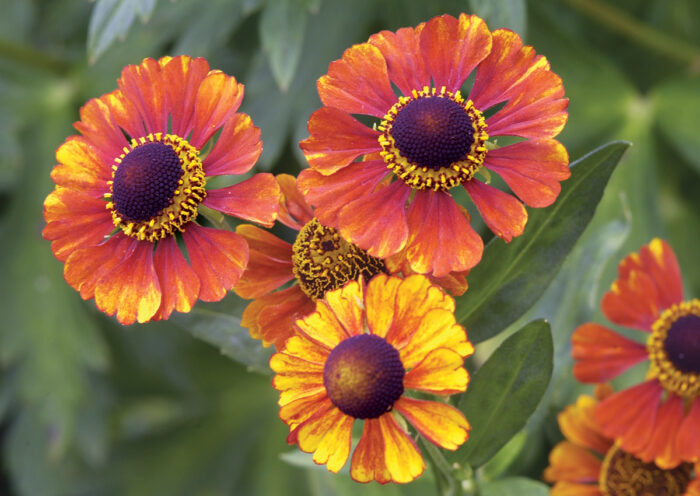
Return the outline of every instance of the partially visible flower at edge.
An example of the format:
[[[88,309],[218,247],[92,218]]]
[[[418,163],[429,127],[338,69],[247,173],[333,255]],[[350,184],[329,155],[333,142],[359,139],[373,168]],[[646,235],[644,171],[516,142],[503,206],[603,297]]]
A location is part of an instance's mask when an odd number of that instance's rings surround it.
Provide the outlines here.
[[[327,464],[329,471],[338,472],[345,464],[351,452],[353,425],[356,419],[364,419],[362,435],[352,455],[350,476],[358,482],[409,482],[424,473],[425,464],[415,442],[407,432],[406,419],[427,440],[445,449],[455,450],[468,439],[470,427],[462,412],[445,403],[412,398],[404,391],[415,390],[436,395],[449,395],[466,391],[469,378],[462,361],[474,351],[463,327],[456,323],[454,316],[454,300],[421,274],[403,278],[379,274],[367,283],[362,279],[326,294],[323,300],[317,300],[315,312],[296,322],[297,334],[287,340],[282,350],[271,357],[270,365],[274,372],[273,386],[280,391],[280,417],[289,427],[288,443],[298,443],[301,450],[311,453],[316,464]]]
[[[650,364],[646,380],[642,383],[611,395],[599,404],[594,415],[605,435],[618,441],[624,450],[647,462],[653,460],[660,468],[673,468],[683,461],[698,462],[700,456],[700,299],[684,300],[680,268],[671,247],[664,241],[657,238],[625,258],[618,266],[618,277],[602,300],[602,313],[615,324],[649,333],[646,345],[629,339],[597,323],[586,323],[578,327],[572,335],[572,356],[576,362],[573,371],[576,378],[582,382],[595,383],[610,380],[636,364],[649,360]]]
[[[688,462],[671,469],[662,469],[650,462],[645,462],[626,452],[610,438],[604,435],[600,427],[595,420],[594,412],[599,402],[613,393],[609,386],[602,384],[596,387],[595,397],[581,395],[574,405],[567,406],[558,416],[558,422],[561,430],[566,439],[555,446],[549,456],[550,466],[544,471],[544,479],[555,484],[551,489],[551,496],[608,496],[622,494],[639,495],[664,494],[668,496],[700,496],[700,483],[697,479],[699,466],[695,465],[695,478],[692,474],[693,466]]]
[[[57,187],[44,201],[45,238],[52,241],[53,254],[64,263],[64,279],[87,300],[94,297],[97,307],[123,324],[168,318],[174,310],[187,313],[197,300],[218,301],[236,284],[248,261],[248,247],[243,237],[230,231],[202,226],[196,221],[201,206],[265,225],[272,225],[277,215],[280,190],[272,174],[259,174],[232,186],[211,190],[205,189],[208,176],[241,175],[251,170],[262,150],[260,133],[247,114],[237,113],[245,90],[232,76],[210,69],[207,60],[182,56],[145,60],[140,64],[125,67],[118,82],[118,89],[87,102],[80,110],[80,121],[74,124],[80,135],[70,136],[56,153],[58,163],[50,174]],[[186,261],[178,242],[180,233],[190,261]],[[204,157],[203,148],[214,144]]]
[[[528,215],[521,201],[532,207],[545,207],[554,202],[561,190],[560,182],[570,177],[567,150],[554,138],[566,124],[568,103],[560,77],[551,71],[549,62],[509,29],[499,29],[491,33],[481,18],[463,14],[458,19],[444,14],[418,26],[373,34],[368,41],[348,48],[340,59],[331,63],[327,74],[318,79],[318,92],[324,106],[311,115],[308,126],[310,137],[299,143],[311,167],[299,175],[299,186],[321,222],[338,229],[342,236],[375,256],[384,258],[403,250],[413,271],[441,276],[453,271],[469,270],[480,261],[484,244],[449,192],[452,187],[463,186],[489,228],[507,242],[523,233]],[[486,169],[500,176],[520,200],[476,178]],[[487,141],[494,136],[518,136],[527,140],[496,149]],[[477,75],[467,98],[459,91],[474,69]],[[381,121],[371,128],[357,120],[352,114],[371,116]],[[486,119],[484,112],[504,102],[504,106]],[[358,157],[380,154],[377,158],[356,162]],[[378,189],[388,176],[394,182]],[[397,96],[392,86],[397,86],[403,96]]]

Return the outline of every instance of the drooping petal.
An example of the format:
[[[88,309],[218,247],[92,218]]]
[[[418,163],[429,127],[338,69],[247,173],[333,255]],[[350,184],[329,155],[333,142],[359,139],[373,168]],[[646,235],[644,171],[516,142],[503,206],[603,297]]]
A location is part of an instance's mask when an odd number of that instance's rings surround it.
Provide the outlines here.
[[[246,180],[229,187],[213,190],[209,190],[203,204],[208,207],[242,219],[256,222],[271,228],[279,212],[280,189],[275,177],[269,173],[259,173]]]
[[[354,418],[344,414],[336,408],[331,410],[327,416],[324,423],[319,426],[315,426],[315,432],[307,436],[311,438],[313,434],[318,434],[321,438],[317,443],[313,458],[314,462],[318,464],[326,464],[329,471],[336,473],[344,466],[348,458],[352,442],[351,437]],[[301,427],[299,432],[300,444],[302,438],[307,435],[306,430],[312,431],[308,423]]]
[[[475,67],[488,56],[492,46],[491,33],[483,20],[476,16],[463,14],[458,19],[446,14],[435,18],[427,22],[420,34],[420,46],[422,57],[434,81],[434,86],[439,89],[444,85],[448,91],[457,92]]]
[[[391,480],[391,475],[386,466],[384,454],[385,448],[384,440],[381,428],[379,424],[379,419],[366,419],[364,423],[362,435],[352,457],[350,473],[353,480],[363,483],[375,481],[381,484],[385,484]]]
[[[398,100],[392,89],[388,74],[386,62],[379,49],[368,43],[362,43],[346,49],[341,59],[333,61],[329,65],[328,73],[320,78],[317,83],[317,87],[320,98],[324,105],[336,108],[351,114],[363,114],[383,118],[388,111]]]
[[[56,150],[56,158],[58,163],[51,172],[51,177],[56,185],[80,191],[94,198],[102,198],[109,190],[107,183],[111,178],[111,168],[102,161],[96,149],[89,144],[83,137],[71,137]]]
[[[603,382],[612,379],[636,364],[648,358],[648,353],[644,345],[628,339],[600,325],[593,323],[585,323],[577,328],[572,335],[572,356],[576,362],[572,371],[579,381],[591,383]]]
[[[437,348],[428,353],[423,360],[405,374],[403,383],[406,389],[415,389],[434,394],[443,395],[449,395],[464,392],[469,381],[469,376],[464,366],[464,358],[454,351],[447,348]]]
[[[601,460],[584,448],[576,445],[568,441],[563,441],[556,445],[549,455],[549,460],[550,466],[545,469],[544,474],[544,479],[550,482],[564,481],[569,482],[597,482],[599,477],[602,466]]]
[[[561,143],[552,139],[527,140],[526,141],[489,151],[485,163],[485,167],[499,174],[515,194],[527,205],[540,208],[551,205],[557,198],[561,190],[560,182],[569,178],[571,174],[568,167],[569,159],[566,149]]]
[[[242,113],[235,113],[224,125],[222,131],[213,148],[203,161],[202,165],[206,176],[229,175],[239,175],[248,172],[257,161],[262,151],[262,142],[260,138],[260,129],[254,125],[249,115]]]
[[[118,82],[119,87],[125,95],[137,109],[149,132],[166,132],[168,128],[168,112],[165,91],[166,84],[163,78],[161,65],[155,60],[147,58],[139,65],[130,65],[124,68]],[[131,138],[138,138],[136,135]]]
[[[700,438],[697,434],[700,430],[700,400],[696,397],[693,401],[690,409],[679,427],[676,439],[676,447],[679,455],[684,461],[700,460]]]
[[[450,195],[444,192],[424,191],[417,191],[408,211],[407,219],[410,236],[406,249],[406,255],[412,270],[418,273],[428,273],[436,277],[444,277],[452,272],[469,270],[480,261],[483,251],[483,242],[480,236],[476,233],[463,213]]]
[[[108,315],[116,314],[117,320],[124,325],[130,325],[137,321],[141,323],[149,321],[157,311],[161,303],[161,290],[153,261],[153,244],[146,241],[138,241],[132,253],[124,259],[115,267],[106,273],[98,282],[95,288],[95,301],[98,308]]]
[[[421,56],[419,46],[419,33],[425,25],[421,25],[417,28],[401,28],[396,33],[385,30],[370,36],[369,43],[379,48],[386,61],[389,78],[401,91],[405,95],[410,95],[413,90],[420,90],[426,86],[430,86],[430,75]]]
[[[660,300],[655,283],[647,273],[640,271],[632,271],[626,279],[618,279],[611,285],[611,289],[604,294],[601,303],[601,308],[605,316],[614,323],[622,326],[634,328],[643,331],[650,332],[652,325],[660,315],[661,310],[659,306]]]
[[[485,223],[495,234],[507,242],[523,233],[528,217],[527,211],[521,202],[511,195],[501,191],[478,180],[471,180],[465,184],[465,188],[479,211]]]
[[[459,296],[465,293],[468,288],[468,284],[466,277],[469,271],[459,271],[455,272],[451,272],[445,276],[437,277],[429,273],[425,274],[430,280],[434,284],[441,287],[454,296]],[[418,273],[410,267],[411,266],[406,256],[406,248],[396,254],[389,257],[384,260],[389,274],[401,274],[405,277]],[[411,232],[410,222],[409,220],[409,232]],[[410,206],[409,208],[409,219],[410,217]],[[408,244],[410,247],[410,240]]]
[[[279,174],[276,177],[281,190],[282,197],[280,201],[278,220],[285,225],[298,231],[314,217],[314,213],[297,187],[297,178],[288,174]]]
[[[562,434],[570,441],[579,446],[593,450],[597,452],[601,455],[605,455],[614,442],[610,439],[602,434],[598,425],[594,420],[594,413],[598,402],[593,397],[585,395],[580,395],[575,404],[567,406],[558,416],[558,421]]]
[[[244,93],[243,85],[238,83],[234,77],[215,70],[210,72],[200,85],[197,92],[195,103],[194,122],[190,144],[200,149],[223,124],[234,115],[240,106]]]
[[[209,72],[209,65],[205,58],[192,58],[188,56],[178,56],[168,60],[161,59],[163,77],[166,82],[165,89],[171,119],[172,133],[181,137],[188,136],[194,124],[194,112],[196,95],[200,85]]]
[[[303,397],[297,400],[281,406],[279,415],[281,420],[289,426],[290,430],[290,434],[287,440],[290,443],[296,443],[296,435],[293,430],[299,425],[320,411],[328,411],[333,406],[325,391],[317,394]]]
[[[159,279],[162,292],[162,300],[157,316],[162,319],[168,319],[174,310],[181,312],[189,312],[197,299],[200,287],[199,279],[185,259],[174,237],[171,236],[159,241],[154,254],[154,265]]]
[[[308,122],[308,129],[310,137],[300,142],[300,147],[311,168],[325,175],[331,174],[350,164],[359,156],[381,150],[378,140],[380,133],[365,125],[344,111],[331,107],[322,107],[311,115]]]
[[[243,224],[236,227],[236,232],[245,238],[249,247],[249,261],[245,271],[234,288],[235,292],[240,296],[247,299],[257,298],[269,293],[295,277],[292,271],[292,246],[274,235],[268,232],[251,225]]]
[[[342,237],[367,251],[370,255],[381,258],[394,254],[403,248],[408,238],[408,230],[405,205],[411,191],[402,181],[395,181],[391,185],[361,197],[344,206],[340,211],[338,218],[339,228]]]
[[[642,451],[635,453],[640,459],[646,462],[654,462],[660,469],[670,469],[674,468],[680,464],[682,460],[676,448],[676,437],[683,418],[683,399],[672,394],[660,407],[658,410],[650,439]]]
[[[403,396],[393,405],[427,440],[444,449],[455,450],[468,439],[471,428],[463,413],[451,406],[443,403],[413,399]]]
[[[601,492],[597,483],[585,484],[574,483],[563,481],[553,485],[550,491],[550,496],[604,496],[602,492]]]
[[[378,418],[381,434],[384,440],[384,456],[386,468],[390,475],[392,481],[398,483],[406,483],[415,479],[421,475],[425,469],[425,463],[415,443],[399,425],[392,414],[384,414]]]
[[[272,384],[280,393],[279,405],[283,406],[293,401],[325,391],[323,380],[324,364],[314,362],[288,354],[286,348],[284,352],[273,355],[270,360],[270,367],[277,373],[273,379]],[[293,336],[295,341],[302,341],[299,336]]]
[[[247,264],[249,255],[247,243],[243,237],[233,232],[199,226],[193,223],[189,223],[183,236],[192,268],[200,280],[200,293],[199,298],[203,301],[218,301],[223,298],[228,290],[232,289],[240,277]]]

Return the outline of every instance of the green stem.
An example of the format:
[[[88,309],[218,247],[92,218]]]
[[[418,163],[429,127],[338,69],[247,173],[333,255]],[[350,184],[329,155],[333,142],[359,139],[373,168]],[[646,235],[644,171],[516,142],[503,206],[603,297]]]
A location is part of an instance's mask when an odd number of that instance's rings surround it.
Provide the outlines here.
[[[455,478],[452,469],[447,461],[437,447],[421,438],[420,441],[427,458],[432,466],[435,477],[438,493],[442,496],[457,496],[459,493],[459,483]]]
[[[216,228],[224,230],[232,231],[233,230],[226,220],[224,214],[216,210],[210,208],[204,205],[200,204],[198,207],[198,213],[202,215],[213,224]]]
[[[667,35],[638,20],[619,9],[599,0],[563,0],[573,8],[626,37],[636,43],[669,58],[688,64],[693,71],[700,71],[700,48],[694,45]]]
[[[18,62],[30,66],[48,71],[58,75],[64,74],[70,66],[67,62],[50,56],[42,52],[26,46],[19,45],[0,39],[0,57]]]

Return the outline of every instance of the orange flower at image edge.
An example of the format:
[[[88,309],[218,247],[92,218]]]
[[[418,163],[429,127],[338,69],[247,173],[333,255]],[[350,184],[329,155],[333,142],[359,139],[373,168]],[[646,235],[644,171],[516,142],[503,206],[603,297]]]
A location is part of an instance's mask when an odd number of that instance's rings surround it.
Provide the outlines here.
[[[198,210],[204,207],[270,226],[277,216],[280,190],[272,174],[259,174],[237,184],[219,189],[207,189],[206,184],[210,176],[239,175],[250,171],[261,153],[260,131],[246,114],[237,112],[245,91],[235,78],[210,68],[206,60],[183,57],[151,59],[124,68],[116,90],[86,103],[75,126],[81,134],[69,137],[56,153],[58,163],[50,174],[57,187],[44,201],[45,238],[52,241],[53,254],[64,263],[65,280],[87,300],[94,297],[98,308],[123,324],[168,318],[174,310],[187,313],[197,300],[218,301],[236,284],[248,261],[248,245],[239,234],[198,224]],[[187,262],[177,239],[181,237],[189,258]]]
[[[454,319],[454,300],[422,275],[414,275],[405,279],[379,274],[367,283],[354,281],[340,289],[328,292],[323,300],[317,301],[316,311],[296,323],[297,335],[288,339],[280,352],[272,356],[269,364],[275,373],[273,384],[280,392],[280,417],[289,427],[288,443],[297,443],[303,451],[311,453],[316,464],[327,464],[329,471],[338,472],[345,464],[351,452],[353,425],[356,419],[364,420],[362,435],[352,455],[350,474],[358,482],[409,482],[424,473],[425,464],[415,442],[407,433],[404,418],[427,440],[445,449],[454,450],[466,441],[470,428],[462,413],[446,403],[416,399],[407,394],[407,389],[440,395],[449,395],[465,391],[469,378],[462,361],[474,351],[463,328]]]
[[[625,451],[616,443],[602,432],[601,427],[595,420],[594,413],[598,404],[612,393],[608,386],[602,385],[596,388],[596,397],[581,395],[575,404],[569,406],[558,415],[559,426],[566,439],[555,446],[549,457],[550,465],[544,472],[544,479],[555,484],[550,491],[553,496],[655,496],[659,495],[672,496],[700,496],[700,482],[697,477],[700,466],[696,465],[694,477],[692,464],[685,463],[671,469],[662,469],[652,463],[646,463]]]
[[[554,138],[566,124],[568,103],[560,77],[553,73],[547,60],[523,43],[517,34],[504,28],[491,32],[480,18],[463,14],[457,19],[444,14],[416,27],[373,34],[367,42],[349,48],[318,81],[318,92],[324,106],[311,115],[308,125],[310,137],[299,143],[311,167],[299,175],[299,186],[321,222],[340,231],[341,236],[381,259],[403,250],[413,271],[441,276],[454,271],[468,270],[480,262],[484,243],[450,193],[451,188],[464,187],[490,230],[507,241],[523,233],[528,215],[522,202],[535,208],[551,205],[560,193],[560,182],[570,177],[567,150]],[[499,175],[518,198],[477,179],[478,174],[489,177],[486,169]],[[498,136],[514,136],[526,139],[500,148],[488,140]],[[460,94],[463,85],[474,69],[477,73],[467,96]],[[352,115],[362,115],[376,118],[373,128],[362,123]],[[485,112],[504,102],[504,106],[487,118]]]
[[[636,329],[648,334],[646,346],[595,323],[586,323],[577,328],[572,337],[572,355],[575,360],[574,375],[579,381],[592,383],[609,381],[637,363],[649,360],[647,381],[614,394],[602,401],[596,409],[595,418],[605,435],[618,441],[623,449],[646,462],[653,461],[664,470],[678,466],[683,461],[698,462],[700,454],[700,299],[684,300],[680,270],[675,255],[667,243],[656,238],[646,246],[625,258],[619,265],[617,279],[602,300],[602,310],[605,316],[615,324]]]
[[[281,174],[276,177],[282,192],[278,221],[297,232],[295,242],[291,244],[264,230],[248,224],[239,225],[235,231],[245,238],[250,247],[250,259],[246,269],[234,290],[241,297],[254,300],[244,309],[241,324],[250,330],[251,337],[262,340],[265,347],[274,344],[278,350],[294,332],[294,322],[314,311],[316,299],[322,299],[326,292],[340,288],[346,283],[362,276],[367,280],[379,273],[394,273],[412,274],[399,253],[386,261],[375,258],[342,238],[335,229],[321,225],[297,188],[296,179],[291,175]],[[467,287],[465,273],[455,273],[441,278],[434,278],[434,282],[456,295],[463,294]],[[284,288],[291,280],[293,285]]]

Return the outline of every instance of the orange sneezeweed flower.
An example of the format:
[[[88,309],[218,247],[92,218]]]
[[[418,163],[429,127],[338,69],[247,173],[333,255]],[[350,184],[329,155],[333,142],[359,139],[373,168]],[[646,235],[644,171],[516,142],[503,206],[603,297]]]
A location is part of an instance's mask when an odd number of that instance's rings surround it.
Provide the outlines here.
[[[598,404],[613,392],[607,385],[600,385],[596,390],[596,397],[581,395],[575,404],[567,406],[558,416],[559,426],[566,439],[555,446],[549,457],[550,466],[544,472],[544,479],[555,484],[551,489],[551,496],[608,496],[625,495],[654,496],[662,494],[668,496],[700,496],[700,483],[697,479],[697,472],[700,466],[696,465],[694,478],[692,464],[686,463],[670,469],[663,469],[650,462],[645,462],[625,451],[618,443],[604,434],[601,427],[595,420],[595,411]]]
[[[206,189],[209,176],[241,175],[251,170],[262,150],[259,132],[248,115],[237,112],[243,97],[244,86],[219,70],[210,70],[206,60],[182,56],[148,60],[124,68],[116,90],[87,102],[80,110],[81,120],[74,125],[80,134],[69,137],[56,153],[58,163],[50,175],[57,186],[44,202],[45,238],[52,241],[52,251],[64,265],[65,280],[87,300],[94,297],[98,308],[123,324],[168,318],[174,310],[188,312],[196,300],[219,301],[238,280],[248,261],[248,247],[243,237],[230,231],[206,227],[198,222],[198,210],[205,207],[265,225],[273,225],[278,208],[280,190],[272,174],[258,174],[235,185],[218,189]],[[188,255],[188,262],[178,241],[180,236]]]
[[[649,334],[645,345],[626,338],[599,324],[587,323],[578,327],[572,337],[575,378],[583,382],[595,383],[611,380],[635,364],[648,360],[649,368],[645,382],[614,394],[602,401],[596,410],[595,418],[605,435],[618,441],[623,449],[646,462],[653,461],[661,468],[672,468],[684,461],[698,462],[700,453],[700,299],[684,300],[681,274],[675,255],[667,243],[656,238],[638,252],[627,256],[619,265],[617,279],[602,300],[602,310],[605,316],[615,324],[636,329]]]
[[[310,137],[299,143],[311,167],[300,174],[298,184],[321,222],[337,229],[343,237],[375,256],[385,258],[402,250],[413,271],[440,276],[473,268],[482,257],[483,242],[449,191],[458,186],[464,187],[489,228],[507,242],[522,234],[528,217],[522,202],[533,207],[545,207],[554,202],[560,191],[560,182],[570,177],[567,150],[553,138],[564,128],[568,115],[561,78],[550,70],[550,64],[530,46],[524,46],[518,34],[504,28],[491,32],[479,17],[462,14],[457,18],[444,14],[416,27],[376,33],[367,42],[349,47],[340,59],[331,63],[327,74],[318,79],[318,92],[324,106],[311,115],[308,125]],[[501,176],[515,196],[489,185],[487,169]],[[499,136],[514,136],[526,139],[499,148],[487,140]],[[377,119],[372,127],[361,123],[354,115],[370,116]],[[474,83],[464,97],[460,91],[475,70]]]
[[[280,392],[280,417],[289,427],[288,443],[297,443],[302,451],[313,453],[315,463],[326,464],[330,471],[337,472],[345,465],[351,451],[353,425],[356,419],[364,420],[363,431],[352,456],[350,474],[358,482],[409,482],[424,473],[425,464],[413,438],[408,434],[405,419],[427,440],[445,449],[455,450],[468,439],[470,427],[462,412],[446,403],[416,399],[406,394],[407,389],[440,395],[449,395],[465,391],[469,378],[462,361],[474,351],[463,327],[456,323],[454,315],[454,300],[422,274],[403,278],[379,274],[367,283],[363,279],[349,283],[342,288],[328,292],[323,299],[316,302],[315,311],[295,324],[296,334],[288,339],[281,351],[272,356],[269,364],[275,373],[273,384]]]
[[[278,350],[293,333],[294,321],[313,312],[316,300],[322,298],[327,291],[338,289],[348,282],[363,276],[366,281],[379,273],[402,273],[407,276],[412,273],[400,254],[383,261],[371,256],[351,243],[344,240],[335,229],[324,226],[314,217],[314,213],[297,188],[296,178],[286,174],[276,176],[282,192],[278,220],[296,232],[296,240],[291,244],[269,232],[252,225],[244,224],[238,226],[236,232],[245,238],[250,248],[250,259],[246,269],[234,290],[241,297],[254,300],[245,309],[242,316],[242,325],[248,329],[253,338],[262,340],[265,347],[274,344]],[[467,286],[464,274],[456,273],[434,279],[436,283],[448,289],[454,294],[462,294]]]

